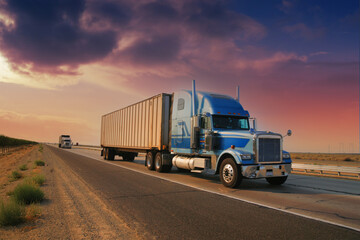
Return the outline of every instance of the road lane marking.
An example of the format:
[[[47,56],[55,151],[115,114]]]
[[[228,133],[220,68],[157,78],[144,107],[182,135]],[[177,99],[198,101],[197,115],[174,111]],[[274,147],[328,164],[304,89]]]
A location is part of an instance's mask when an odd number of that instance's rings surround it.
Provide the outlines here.
[[[95,160],[99,162],[111,165],[128,170],[139,173],[149,176],[168,181],[173,183],[182,185],[188,187],[189,187],[202,191],[209,193],[214,194],[232,199],[259,206],[274,210],[275,210],[309,219],[341,227],[359,232],[360,232],[360,228],[357,228],[338,223],[333,222],[319,218],[306,215],[299,213],[294,212],[264,204],[243,199],[239,198],[240,197],[231,196],[217,192],[209,190],[199,187],[175,181],[162,176],[158,176],[151,173],[144,172],[139,170],[130,168],[125,166],[123,166],[110,162],[95,158],[96,157],[86,155],[66,149],[61,149],[81,156],[82,156]]]

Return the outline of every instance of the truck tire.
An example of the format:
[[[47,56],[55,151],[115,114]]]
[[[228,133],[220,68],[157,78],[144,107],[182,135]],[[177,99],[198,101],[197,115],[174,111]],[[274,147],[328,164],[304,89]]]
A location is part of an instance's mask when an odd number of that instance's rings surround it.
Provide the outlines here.
[[[287,179],[288,176],[283,176],[279,177],[276,177],[266,178],[266,180],[269,184],[274,185],[280,185],[284,183]]]
[[[156,153],[155,158],[155,163],[154,161],[155,169],[158,172],[163,172],[163,165],[162,156],[161,152],[157,152],[159,153]]]
[[[154,156],[153,152],[149,151],[146,156],[146,160],[145,162],[147,169],[152,170],[154,170],[154,165],[155,167],[154,160]]]
[[[158,152],[155,156],[155,161],[154,166],[155,164],[155,170],[158,172],[170,172],[170,171],[172,167],[172,165],[165,165],[162,157],[162,153],[160,152]]]
[[[60,147],[58,148],[61,148],[61,144],[57,145]]]
[[[227,158],[225,159],[224,159],[220,166],[220,170],[219,175],[220,175],[220,179],[223,185],[230,188],[236,188],[241,183],[242,179],[241,169],[239,165],[238,166],[232,158]]]

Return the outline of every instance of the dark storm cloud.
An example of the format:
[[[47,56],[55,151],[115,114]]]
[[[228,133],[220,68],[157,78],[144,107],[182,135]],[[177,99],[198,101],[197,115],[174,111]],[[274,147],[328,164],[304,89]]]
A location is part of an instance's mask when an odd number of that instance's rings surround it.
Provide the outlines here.
[[[133,62],[143,64],[150,65],[162,63],[166,63],[175,59],[179,51],[180,47],[180,41],[179,37],[174,35],[168,36],[154,36],[149,39],[142,39],[138,41],[132,46],[123,52],[123,56],[128,56]]]
[[[235,13],[228,10],[223,2],[217,1],[191,1],[183,6],[183,13],[185,22],[189,27],[195,31],[208,37],[219,37],[223,38],[232,35],[237,34],[243,30],[243,24],[247,24],[246,23],[243,18],[242,20],[240,15]]]
[[[179,16],[178,12],[174,7],[170,5],[170,3],[165,2],[161,1],[163,2],[153,2],[145,4],[139,7],[138,12],[139,10],[139,14],[144,20],[153,22],[156,21],[170,21],[179,20]]]
[[[119,1],[114,2],[112,1],[93,1],[88,3],[88,11],[90,14],[90,25],[91,23],[100,22],[104,20],[104,19],[110,21],[113,25],[113,27],[124,27],[124,25],[128,24],[131,19],[132,13],[133,15],[131,7]]]
[[[129,60],[135,66],[137,63],[151,65],[160,63],[164,64],[179,59],[183,46],[197,46],[212,38],[230,41],[247,32],[254,35],[262,30],[256,22],[245,16],[230,10],[222,1],[186,1],[182,2],[168,1],[140,2],[107,0],[103,1],[81,0],[5,0],[4,10],[15,22],[14,26],[8,28],[0,21],[0,51],[12,63],[14,70],[20,66],[29,64],[33,66],[31,70],[46,71],[56,73],[60,66],[66,66],[74,71],[79,65],[100,60],[110,55],[116,60],[112,64],[120,64]],[[131,43],[120,49],[117,49],[119,40],[127,41],[132,38]],[[193,41],[189,45],[187,41]]]
[[[50,1],[46,0],[8,0],[6,9],[9,14],[15,16],[15,28],[1,31],[1,50],[14,64],[33,63],[34,65],[47,66],[76,65],[100,59],[107,55],[116,45],[116,33],[111,31],[91,32],[83,30],[80,26],[80,18],[85,9],[85,2],[81,0],[54,0]]]

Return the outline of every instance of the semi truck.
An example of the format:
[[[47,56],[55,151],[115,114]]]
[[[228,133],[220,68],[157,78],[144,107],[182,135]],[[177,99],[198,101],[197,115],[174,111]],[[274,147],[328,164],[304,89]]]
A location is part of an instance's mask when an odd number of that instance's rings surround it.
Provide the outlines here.
[[[123,160],[132,161],[140,153],[146,154],[145,165],[147,169],[159,172],[170,172],[173,166],[182,169],[210,174],[218,174],[223,186],[234,188],[238,186],[244,178],[251,179],[265,178],[268,183],[275,185],[283,184],[291,171],[291,155],[283,149],[283,137],[292,135],[290,129],[285,136],[269,131],[257,131],[256,126],[256,119],[250,117],[249,112],[243,108],[239,101],[239,88],[237,92],[237,99],[221,94],[196,91],[194,82],[191,90],[183,90],[170,94],[162,93],[142,101],[113,112],[103,115],[101,121],[101,154],[105,160],[114,160],[115,156],[121,156]]]
[[[59,148],[70,148],[70,150],[72,146],[72,142],[70,136],[70,135],[60,135],[59,138]]]

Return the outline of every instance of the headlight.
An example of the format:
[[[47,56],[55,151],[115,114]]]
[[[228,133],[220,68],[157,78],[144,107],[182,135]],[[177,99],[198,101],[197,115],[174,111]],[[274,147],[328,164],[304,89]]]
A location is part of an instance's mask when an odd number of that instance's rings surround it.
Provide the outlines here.
[[[283,153],[282,157],[283,155],[283,159],[290,159],[290,154],[288,153]]]
[[[251,160],[252,159],[252,155],[250,154],[241,154],[241,158],[244,160]]]

